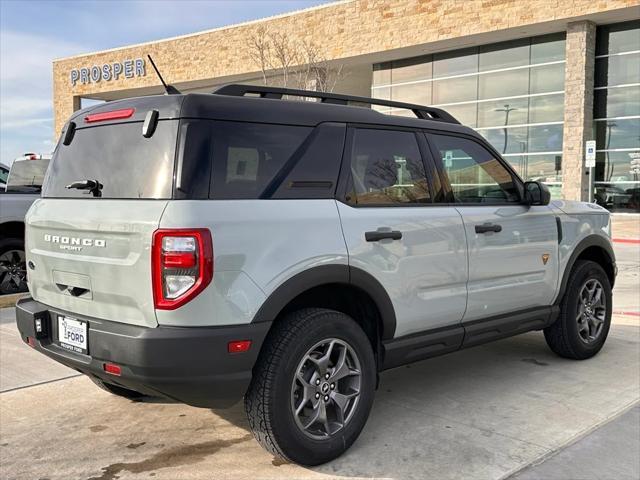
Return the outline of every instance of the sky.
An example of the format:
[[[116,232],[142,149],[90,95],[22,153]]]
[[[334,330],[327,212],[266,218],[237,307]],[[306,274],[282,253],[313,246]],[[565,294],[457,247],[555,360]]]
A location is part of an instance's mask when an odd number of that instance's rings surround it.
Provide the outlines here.
[[[0,0],[0,163],[11,164],[14,158],[26,152],[47,153],[52,152],[55,142],[53,128],[52,93],[52,60],[59,58],[172,37],[270,16],[323,4],[326,0],[61,0]]]

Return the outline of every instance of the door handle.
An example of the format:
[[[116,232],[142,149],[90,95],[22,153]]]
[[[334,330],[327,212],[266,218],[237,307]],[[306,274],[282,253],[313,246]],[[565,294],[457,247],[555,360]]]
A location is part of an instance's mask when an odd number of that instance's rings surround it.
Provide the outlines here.
[[[497,224],[487,223],[484,224],[475,226],[475,232],[479,234],[483,234],[487,233],[492,232],[498,233],[502,231],[502,226]]]
[[[385,239],[400,240],[402,237],[402,232],[398,231],[386,231],[378,230],[376,231],[371,231],[365,232],[365,240],[368,242],[374,242],[379,241]]]

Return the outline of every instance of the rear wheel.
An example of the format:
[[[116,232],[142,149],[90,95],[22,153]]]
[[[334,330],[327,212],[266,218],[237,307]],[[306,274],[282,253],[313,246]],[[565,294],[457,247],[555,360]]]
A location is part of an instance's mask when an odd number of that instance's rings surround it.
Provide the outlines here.
[[[8,238],[0,240],[0,294],[14,294],[28,291],[26,276],[26,264],[24,246],[24,240],[17,238]]]
[[[139,392],[132,390],[119,386],[105,382],[98,378],[90,377],[91,379],[99,388],[112,394],[132,400],[139,399],[145,397],[145,395]]]
[[[561,312],[558,320],[544,330],[545,339],[552,350],[562,357],[574,359],[587,359],[598,353],[604,344],[610,327],[612,308],[612,300],[611,287],[608,277],[600,265],[591,261],[580,260],[576,262],[569,279],[566,292],[560,306]]]
[[[245,408],[254,436],[263,447],[276,456],[302,465],[317,465],[335,459],[350,447],[359,435],[366,422],[373,402],[376,370],[373,352],[369,339],[353,319],[339,312],[323,309],[304,309],[290,314],[276,324],[266,341],[253,373],[253,378],[245,399]]]

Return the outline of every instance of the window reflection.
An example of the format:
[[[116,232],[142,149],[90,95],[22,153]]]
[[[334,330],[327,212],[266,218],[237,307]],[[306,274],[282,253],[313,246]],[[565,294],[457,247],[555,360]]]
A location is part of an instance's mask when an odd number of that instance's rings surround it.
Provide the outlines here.
[[[617,119],[615,120],[599,121],[595,122],[596,132],[596,142],[603,149],[636,148],[640,148],[640,119]]]
[[[640,116],[640,85],[598,90],[595,91],[594,108],[594,118],[607,118],[627,116]]]
[[[477,88],[478,76],[470,76],[433,81],[433,104],[441,104],[468,101],[477,99]]]
[[[626,84],[637,83],[640,73],[640,53],[632,53],[623,55],[600,58],[596,58],[595,69],[595,86],[601,86],[623,85]]]
[[[378,205],[404,203],[424,203],[430,201],[429,191],[425,171],[414,133],[388,130],[362,129],[357,129],[354,134],[353,147],[351,157],[351,169],[353,188],[351,201],[356,204],[368,204]]]

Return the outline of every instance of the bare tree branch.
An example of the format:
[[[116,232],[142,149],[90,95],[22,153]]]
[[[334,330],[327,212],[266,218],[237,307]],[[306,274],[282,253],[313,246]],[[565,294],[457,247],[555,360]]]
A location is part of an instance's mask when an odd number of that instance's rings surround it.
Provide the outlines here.
[[[323,54],[318,44],[308,40],[296,43],[284,33],[270,31],[261,25],[249,38],[247,44],[251,60],[260,70],[264,84],[281,83],[283,87],[291,86],[325,92],[332,92],[341,78],[345,78],[343,65],[332,65]]]

